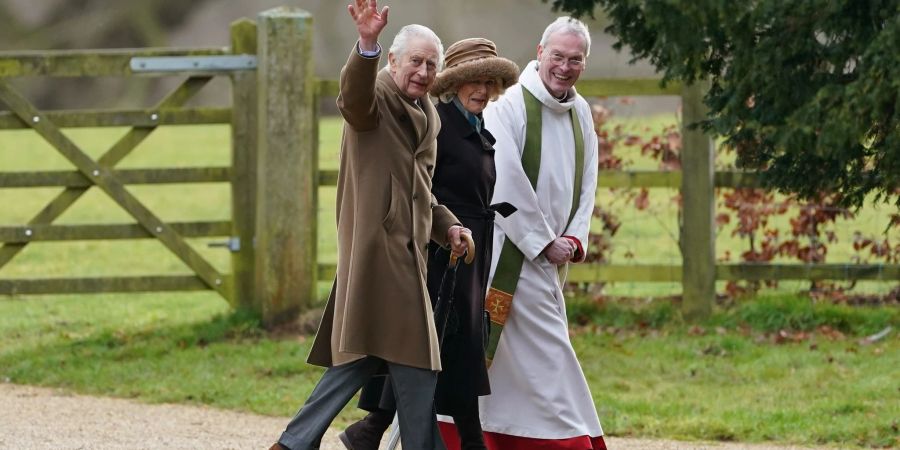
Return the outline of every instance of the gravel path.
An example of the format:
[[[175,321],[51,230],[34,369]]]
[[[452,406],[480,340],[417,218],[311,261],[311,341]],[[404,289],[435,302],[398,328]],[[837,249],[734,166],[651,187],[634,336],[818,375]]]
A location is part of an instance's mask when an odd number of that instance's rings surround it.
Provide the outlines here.
[[[267,449],[289,421],[287,417],[270,417],[221,410],[205,407],[166,404],[150,405],[128,400],[75,395],[52,389],[0,383],[0,449],[20,450],[37,449],[217,449]],[[699,443],[619,438],[607,438],[609,450],[801,450],[801,447],[735,444]],[[323,441],[322,450],[345,450],[336,437],[337,431],[331,430]]]

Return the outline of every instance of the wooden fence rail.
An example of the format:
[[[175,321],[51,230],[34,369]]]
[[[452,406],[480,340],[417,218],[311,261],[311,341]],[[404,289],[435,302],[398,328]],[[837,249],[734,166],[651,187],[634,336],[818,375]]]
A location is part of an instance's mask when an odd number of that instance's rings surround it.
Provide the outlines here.
[[[770,280],[860,280],[893,281],[900,280],[900,265],[815,264],[742,263],[744,264],[715,264],[715,280],[720,281],[755,280],[759,281]],[[568,281],[579,283],[592,283],[602,281],[663,282],[682,282],[682,266],[661,264],[657,265],[618,265],[582,264],[570,267],[568,274]]]
[[[65,128],[88,127],[119,127],[123,126],[150,127],[165,125],[227,124],[231,121],[231,108],[209,108],[184,108],[168,110],[154,111],[141,110],[51,111],[46,113],[46,118],[58,126]],[[7,129],[27,129],[32,127],[13,113],[0,111],[0,130]]]
[[[216,290],[236,307],[258,310],[267,326],[290,320],[314,301],[316,281],[333,278],[335,264],[318,263],[316,254],[318,187],[336,185],[336,170],[318,170],[318,98],[338,95],[338,81],[314,78],[312,69],[312,16],[296,8],[278,8],[260,13],[256,20],[241,19],[231,24],[231,47],[227,48],[83,50],[70,51],[0,52],[0,102],[11,111],[0,111],[0,130],[34,129],[74,165],[73,171],[0,172],[0,188],[60,187],[63,191],[24,225],[0,226],[0,268],[34,241],[158,239],[195,272],[191,275],[55,279],[0,279],[0,295],[191,290]],[[683,127],[682,171],[602,171],[598,179],[600,188],[653,188],[680,189],[683,199],[683,223],[679,225],[682,265],[576,265],[570,268],[568,280],[578,282],[621,281],[682,283],[684,296],[683,308],[688,318],[707,315],[714,299],[716,280],[845,279],[900,280],[899,265],[715,264],[714,188],[760,186],[757,174],[735,171],[713,172],[713,142],[701,132]],[[7,81],[12,78],[35,77],[163,76],[185,76],[184,82],[154,107],[137,109],[39,111]],[[232,150],[230,167],[115,169],[116,165],[161,125],[230,124]],[[231,184],[232,220],[164,223],[123,188],[132,184],[203,183],[226,182]],[[662,88],[657,79],[597,79],[578,82],[579,92],[586,96],[674,95],[682,98],[684,125],[703,118],[703,86],[671,83]],[[135,224],[56,225],[52,223],[91,188],[101,188],[135,218]],[[246,57],[247,67],[223,69],[197,67],[162,73],[133,69],[134,58],[173,57],[230,57]],[[59,130],[78,127],[130,127],[129,131],[94,161]],[[232,257],[230,273],[220,273],[185,243],[184,238],[227,236]],[[230,78],[233,105],[225,108],[183,106],[216,75]]]
[[[136,169],[124,169],[111,171],[125,184],[161,184],[225,182],[230,181],[230,167],[198,167],[196,168]],[[0,187],[7,188],[46,187],[75,187],[86,188],[93,185],[92,181],[79,172],[75,171],[36,171],[34,172],[0,172]]]
[[[155,238],[155,234],[136,224],[96,224],[92,225],[33,225],[12,227],[0,226],[0,242],[13,243],[24,243],[42,241],[102,240],[113,240],[151,238]],[[231,223],[227,221],[198,221],[196,222],[170,222],[169,226],[177,233],[183,237],[204,237],[229,236]]]
[[[136,57],[199,56],[213,56],[231,54],[228,48],[191,48],[187,49],[169,48],[147,48],[141,49],[77,50],[53,50],[29,52],[0,52],[0,78],[27,77],[42,76],[61,77],[135,76],[130,66],[131,59]]]

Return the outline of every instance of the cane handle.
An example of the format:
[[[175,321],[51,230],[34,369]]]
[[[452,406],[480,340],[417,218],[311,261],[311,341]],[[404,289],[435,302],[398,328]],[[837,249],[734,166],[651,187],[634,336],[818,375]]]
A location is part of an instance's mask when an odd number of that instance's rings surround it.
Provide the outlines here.
[[[468,247],[466,253],[464,261],[466,264],[470,264],[474,261],[475,255],[475,245],[473,240],[470,234],[466,233],[460,233],[460,238],[466,241]],[[450,260],[450,265],[454,267],[457,263],[457,257],[451,253]]]

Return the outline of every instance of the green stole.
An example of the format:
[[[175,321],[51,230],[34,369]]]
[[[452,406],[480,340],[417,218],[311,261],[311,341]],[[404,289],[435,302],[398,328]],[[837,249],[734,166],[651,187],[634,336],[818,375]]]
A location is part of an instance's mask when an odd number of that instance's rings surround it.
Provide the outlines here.
[[[494,276],[486,298],[485,307],[490,313],[490,338],[485,351],[487,366],[491,365],[498,346],[501,333],[511,308],[517,284],[519,280],[524,261],[524,255],[507,236],[502,247]],[[541,159],[542,124],[541,115],[542,103],[529,91],[522,86],[526,115],[526,129],[525,142],[522,157],[522,167],[534,190],[536,191]],[[570,225],[579,205],[581,186],[584,167],[584,138],[574,105],[570,112],[575,144],[575,176],[572,203],[568,221]]]

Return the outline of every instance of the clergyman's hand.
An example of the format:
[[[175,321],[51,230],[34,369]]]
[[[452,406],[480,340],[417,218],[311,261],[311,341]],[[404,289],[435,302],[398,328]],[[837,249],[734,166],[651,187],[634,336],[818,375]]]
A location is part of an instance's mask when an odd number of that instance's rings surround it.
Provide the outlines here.
[[[548,261],[555,265],[561,265],[571,260],[577,250],[574,244],[568,239],[564,237],[558,237],[545,247],[542,253],[544,254]]]
[[[348,11],[355,22],[359,33],[359,42],[360,50],[365,51],[376,51],[378,38],[381,32],[386,25],[388,20],[389,7],[385,6],[379,13],[377,5],[377,0],[356,0],[354,5],[348,5]]]
[[[468,243],[460,236],[463,234],[468,234],[471,238],[471,231],[468,229],[459,225],[453,225],[448,230],[448,242],[449,242],[452,255],[458,258],[463,256],[468,249]]]

